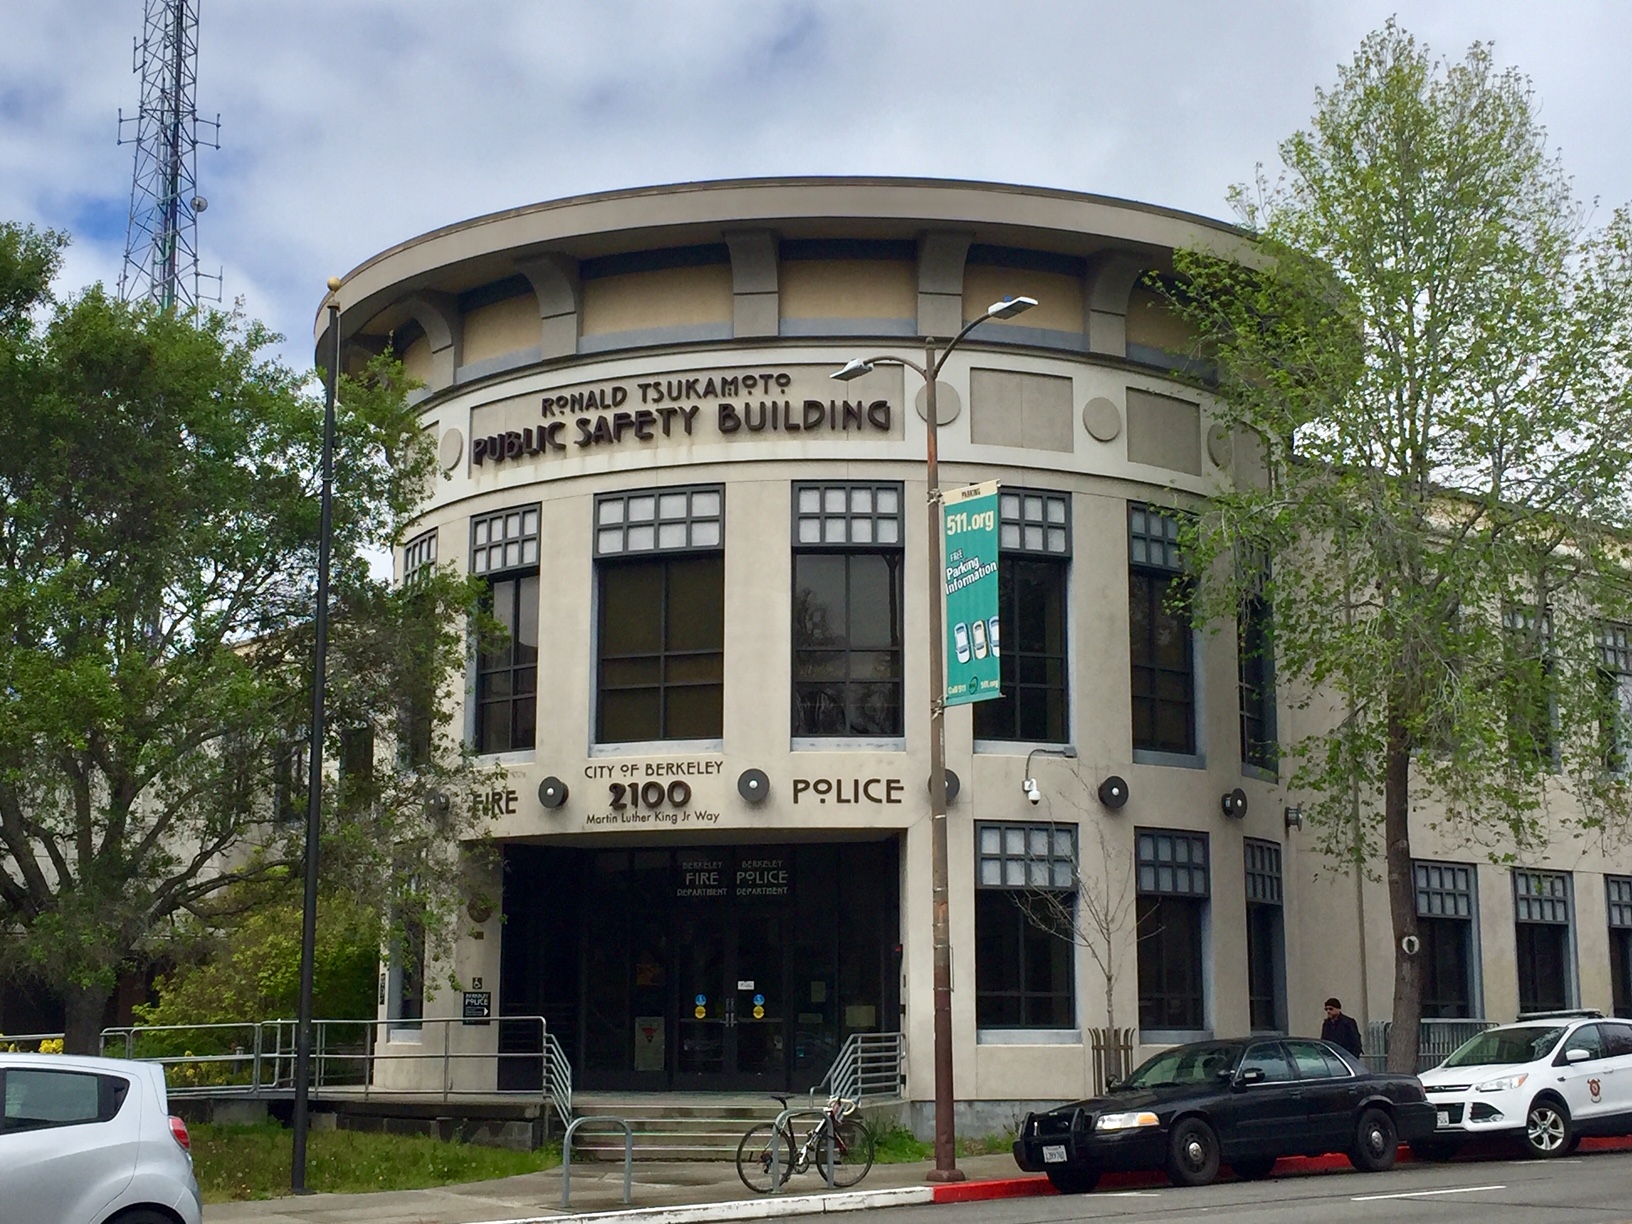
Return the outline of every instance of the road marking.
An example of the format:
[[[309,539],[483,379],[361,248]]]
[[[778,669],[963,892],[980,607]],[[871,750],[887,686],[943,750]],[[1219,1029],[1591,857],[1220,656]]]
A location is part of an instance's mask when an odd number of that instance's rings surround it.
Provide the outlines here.
[[[1102,1198],[1115,1197],[1160,1197],[1159,1192],[1151,1191],[1124,1191],[1122,1192],[1113,1192],[1103,1193],[1098,1196]]]
[[[1350,1201],[1359,1202],[1409,1198],[1489,1191],[1506,1189],[1505,1184],[1480,1186],[1393,1193],[1352,1197]]]

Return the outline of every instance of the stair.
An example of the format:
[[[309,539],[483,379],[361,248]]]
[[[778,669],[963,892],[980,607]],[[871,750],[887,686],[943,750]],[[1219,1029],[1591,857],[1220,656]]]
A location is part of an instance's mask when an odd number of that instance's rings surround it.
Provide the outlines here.
[[[782,1106],[766,1094],[661,1093],[652,1094],[576,1093],[573,1100],[573,1117],[610,1116],[626,1119],[633,1131],[633,1158],[637,1161],[734,1161],[741,1136],[754,1124],[774,1121]],[[574,1133],[573,1159],[621,1161],[623,1157],[622,1128],[609,1124],[588,1124]],[[803,1105],[805,1097],[790,1097],[789,1106]]]

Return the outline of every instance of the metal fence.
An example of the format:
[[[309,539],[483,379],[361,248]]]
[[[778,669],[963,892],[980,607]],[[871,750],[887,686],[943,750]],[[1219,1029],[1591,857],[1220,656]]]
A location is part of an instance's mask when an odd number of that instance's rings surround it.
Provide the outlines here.
[[[1135,1028],[1090,1028],[1088,1032],[1096,1096],[1105,1093],[1113,1080],[1124,1080],[1132,1071],[1134,1050],[1138,1034]]]
[[[1493,1026],[1495,1022],[1480,1018],[1439,1019],[1425,1018],[1419,1022],[1419,1050],[1416,1071],[1420,1073],[1438,1065],[1468,1039]],[[1365,1061],[1372,1070],[1386,1070],[1388,1042],[1392,1026],[1390,1020],[1374,1020],[1368,1025],[1365,1041]]]
[[[816,1087],[817,1091],[854,1100],[900,1097],[903,1084],[905,1044],[902,1033],[853,1033],[846,1040],[825,1077]]]

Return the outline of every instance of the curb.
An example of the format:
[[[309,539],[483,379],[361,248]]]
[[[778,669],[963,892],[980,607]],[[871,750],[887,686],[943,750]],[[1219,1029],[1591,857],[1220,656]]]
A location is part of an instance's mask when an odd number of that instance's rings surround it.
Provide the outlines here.
[[[479,1224],[699,1224],[705,1221],[749,1221],[801,1215],[818,1215],[897,1206],[972,1202],[1058,1195],[1045,1175],[1031,1175],[943,1184],[739,1200],[645,1208],[629,1208],[567,1215],[556,1214],[488,1220]],[[1352,1165],[1344,1154],[1328,1154],[1316,1157],[1284,1157],[1276,1165],[1276,1176],[1295,1176],[1348,1170]],[[1155,1171],[1108,1173],[1101,1180],[1100,1189],[1136,1189],[1169,1185],[1165,1176]],[[1632,1152],[1632,1137],[1584,1137],[1580,1149],[1591,1152]],[[1400,1146],[1398,1163],[1414,1163],[1408,1148]]]

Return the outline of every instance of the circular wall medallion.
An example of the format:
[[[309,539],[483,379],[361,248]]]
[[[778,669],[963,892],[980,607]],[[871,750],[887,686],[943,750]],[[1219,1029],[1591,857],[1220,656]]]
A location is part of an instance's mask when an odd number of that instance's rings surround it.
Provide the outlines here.
[[[1233,447],[1229,432],[1222,424],[1214,424],[1209,428],[1207,436],[1207,449],[1209,457],[1215,466],[1222,468],[1229,466],[1232,457]]]
[[[555,809],[560,807],[568,800],[568,786],[557,777],[549,776],[542,781],[538,788],[538,795],[541,805],[548,809]]]
[[[446,472],[451,472],[460,462],[463,455],[464,440],[461,432],[454,427],[443,432],[439,443],[438,456],[441,467]]]
[[[961,411],[961,398],[951,385],[943,381],[938,381],[936,385],[937,389],[937,413],[940,425],[944,426],[956,420]],[[918,416],[923,420],[928,421],[927,404],[927,388],[920,386],[915,399],[915,408]]]
[[[1108,443],[1116,439],[1121,431],[1122,423],[1122,415],[1115,403],[1108,398],[1097,397],[1088,401],[1082,411],[1083,424],[1089,435],[1101,442]]]
[[[738,785],[739,794],[750,803],[758,804],[769,796],[769,779],[764,771],[757,769],[748,769],[739,774]]]

